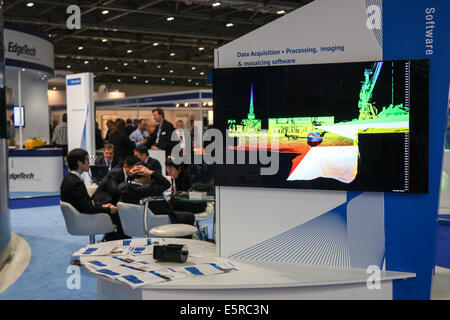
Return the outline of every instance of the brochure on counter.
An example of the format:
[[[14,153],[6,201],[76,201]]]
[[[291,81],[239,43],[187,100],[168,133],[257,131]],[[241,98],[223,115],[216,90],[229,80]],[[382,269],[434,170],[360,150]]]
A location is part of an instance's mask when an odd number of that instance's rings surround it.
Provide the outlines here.
[[[77,257],[84,256],[94,256],[117,255],[149,255],[153,254],[153,245],[158,244],[164,244],[164,239],[155,238],[147,239],[146,238],[142,239],[130,239],[112,242],[110,243],[104,243],[89,245],[77,251],[72,255]]]
[[[140,257],[153,254],[153,244],[164,244],[164,239],[131,239],[109,244],[105,243],[93,245],[89,245],[75,252],[72,256],[87,258],[82,260],[82,265],[90,272],[123,282],[127,284],[133,288],[137,288],[149,284],[153,284],[185,278],[202,276],[225,273],[238,269],[231,262],[215,261],[208,263],[200,263],[195,265],[170,267],[158,265],[154,262],[142,261]]]

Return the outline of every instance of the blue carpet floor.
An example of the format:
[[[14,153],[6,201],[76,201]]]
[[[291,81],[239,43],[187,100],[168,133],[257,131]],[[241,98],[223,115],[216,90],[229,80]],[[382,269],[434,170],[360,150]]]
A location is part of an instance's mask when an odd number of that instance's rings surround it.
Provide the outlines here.
[[[92,300],[97,298],[96,278],[80,268],[80,289],[68,289],[66,283],[72,273],[66,273],[71,261],[71,255],[76,251],[88,243],[88,236],[72,236],[67,233],[63,217],[58,205],[31,209],[23,209],[11,210],[11,230],[26,240],[30,246],[32,253],[29,266],[18,280],[0,295],[0,299],[27,300]]]
[[[80,289],[68,289],[67,282],[72,285],[73,273],[67,273],[70,266],[71,255],[89,242],[88,236],[73,236],[67,233],[63,216],[58,205],[34,208],[16,209],[10,211],[12,231],[25,239],[31,248],[31,259],[28,267],[18,280],[2,293],[0,295],[0,300],[97,300],[97,288],[96,277],[80,268]],[[205,221],[209,232],[209,237],[212,237],[212,225],[211,221]],[[102,236],[98,235],[97,241],[101,240]]]

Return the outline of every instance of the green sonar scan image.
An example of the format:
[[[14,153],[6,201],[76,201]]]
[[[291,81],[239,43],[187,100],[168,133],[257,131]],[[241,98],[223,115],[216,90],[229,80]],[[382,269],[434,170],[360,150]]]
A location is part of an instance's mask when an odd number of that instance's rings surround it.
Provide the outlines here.
[[[287,181],[302,180],[310,180],[320,177],[335,179],[344,183],[351,183],[357,175],[359,154],[358,141],[362,135],[399,133],[408,134],[409,130],[409,108],[403,104],[392,104],[379,107],[372,100],[378,77],[383,66],[383,62],[374,62],[371,68],[364,69],[359,96],[355,105],[359,112],[358,118],[336,123],[334,115],[311,117],[302,116],[285,118],[268,118],[268,123],[264,124],[257,117],[257,107],[254,106],[253,95],[255,88],[251,84],[250,91],[250,100],[247,118],[239,120],[227,119],[228,136],[237,138],[238,142],[233,148],[237,150],[258,150],[258,148],[266,148],[272,152],[287,153],[297,153],[298,157],[294,158]],[[267,145],[256,144],[251,141],[265,141]],[[271,143],[276,137],[277,143],[275,148]],[[266,129],[262,129],[263,124]]]

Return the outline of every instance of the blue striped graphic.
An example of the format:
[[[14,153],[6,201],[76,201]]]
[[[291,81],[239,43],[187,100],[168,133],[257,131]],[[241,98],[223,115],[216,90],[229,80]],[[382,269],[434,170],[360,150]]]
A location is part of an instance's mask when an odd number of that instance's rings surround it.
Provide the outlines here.
[[[340,267],[350,267],[350,261],[348,249],[346,225],[346,220],[338,207],[304,224],[298,226],[256,245],[230,256],[232,258],[247,260],[310,264],[313,265],[322,265]]]
[[[232,258],[245,260],[264,261],[283,263],[294,263],[338,267],[352,267],[365,268],[370,265],[375,264],[381,267],[385,252],[384,217],[384,198],[382,193],[368,193],[352,192],[347,195],[347,202],[305,223],[230,256]]]
[[[84,123],[83,131],[80,144],[80,148],[87,150],[86,149],[86,138],[87,124],[89,112],[89,105],[87,105],[86,113],[86,117]]]

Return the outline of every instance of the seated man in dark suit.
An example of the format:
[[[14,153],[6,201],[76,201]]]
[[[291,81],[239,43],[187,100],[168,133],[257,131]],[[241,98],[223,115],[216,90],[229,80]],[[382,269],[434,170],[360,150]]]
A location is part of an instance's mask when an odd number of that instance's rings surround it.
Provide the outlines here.
[[[181,223],[194,225],[195,217],[192,213],[175,213],[169,203],[164,199],[162,197],[163,192],[171,187],[169,181],[156,171],[151,170],[145,165],[138,165],[131,170],[128,182],[120,184],[119,186],[121,201],[128,203],[138,204],[141,199],[148,197],[161,197],[158,200],[149,202],[149,208],[155,215],[162,214],[168,214],[173,224],[174,223]]]
[[[123,165],[122,161],[116,157],[115,158],[114,149],[114,145],[109,143],[108,143],[104,145],[104,147],[103,156],[99,156],[95,161],[95,165],[102,165],[107,166],[110,170],[115,167]]]
[[[106,203],[102,205],[94,205],[93,202],[89,196],[81,174],[89,171],[89,156],[87,151],[82,149],[74,149],[68,154],[67,158],[68,166],[70,171],[63,179],[60,189],[60,195],[61,201],[67,202],[80,212],[85,214],[106,213],[109,215],[112,221],[117,226],[117,230],[118,231],[106,234],[104,239],[105,241],[128,238],[123,232],[116,206],[110,203]]]
[[[161,165],[157,159],[152,158],[148,155],[148,151],[147,147],[143,146],[139,146],[134,149],[134,155],[139,158],[141,162],[147,163],[150,170],[157,171],[161,174],[162,174],[162,169]]]
[[[133,156],[129,156],[124,160],[123,168],[119,166],[112,169],[108,174],[100,183],[98,187],[92,197],[93,200],[96,205],[102,205],[107,203],[111,203],[116,205],[119,200],[120,196],[119,190],[118,188],[119,184],[127,181],[127,177],[130,173],[130,171],[136,164],[140,162],[139,158]]]

